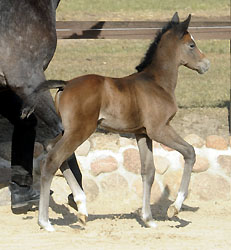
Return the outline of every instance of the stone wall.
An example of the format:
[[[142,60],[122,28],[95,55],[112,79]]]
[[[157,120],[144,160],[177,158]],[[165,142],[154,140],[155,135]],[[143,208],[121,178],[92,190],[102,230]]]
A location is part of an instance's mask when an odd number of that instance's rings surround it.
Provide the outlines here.
[[[126,202],[141,202],[142,192],[142,183],[140,173],[140,163],[139,154],[135,139],[127,138],[112,134],[94,134],[91,138],[81,145],[76,152],[77,157],[83,176],[83,183],[85,191],[87,195],[88,202],[101,201],[103,196],[112,201],[116,199]],[[213,135],[209,136],[204,140],[196,135],[189,135],[184,139],[194,146],[196,153],[196,162],[194,166],[189,191],[188,199],[209,200],[231,200],[231,136],[228,141],[219,136]],[[155,182],[152,188],[151,203],[159,202],[164,196],[171,200],[175,198],[179,187],[183,169],[184,161],[182,156],[177,152],[158,143],[153,142],[154,160],[156,168]],[[9,192],[7,188],[3,188],[9,180],[10,172],[9,153],[4,152],[0,152],[1,159],[0,164],[1,171],[6,178],[0,177],[0,204],[4,204],[9,203]],[[41,153],[41,147],[37,143],[35,158]],[[58,178],[63,178],[58,171],[54,180],[58,182]]]

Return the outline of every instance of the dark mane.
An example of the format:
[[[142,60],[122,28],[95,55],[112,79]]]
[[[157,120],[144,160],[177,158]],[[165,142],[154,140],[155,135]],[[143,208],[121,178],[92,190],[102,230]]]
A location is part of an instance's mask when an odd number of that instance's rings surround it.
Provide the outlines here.
[[[141,62],[137,67],[136,65],[136,70],[139,72],[143,71],[147,66],[151,64],[153,56],[155,53],[159,42],[160,42],[162,35],[176,25],[177,23],[170,21],[158,32],[154,40],[150,45],[144,57],[141,61]]]

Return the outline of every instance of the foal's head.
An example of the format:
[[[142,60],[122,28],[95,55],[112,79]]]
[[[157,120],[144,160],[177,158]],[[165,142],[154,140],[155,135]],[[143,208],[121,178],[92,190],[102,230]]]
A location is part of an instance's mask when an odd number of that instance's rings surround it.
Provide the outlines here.
[[[183,65],[191,69],[195,70],[201,74],[207,71],[209,67],[209,61],[201,51],[197,47],[193,37],[189,34],[188,29],[189,23],[191,18],[191,14],[184,22],[180,22],[176,11],[171,21],[165,26],[163,28],[157,35],[147,51],[145,56],[140,64],[135,68],[140,72],[144,70],[150,66],[152,67],[153,62],[159,64],[162,60],[162,63],[169,65],[169,61],[173,65],[178,66]]]
[[[210,63],[209,61],[197,46],[192,36],[188,31],[188,27],[190,22],[191,16],[190,14],[187,19],[185,21],[181,22],[180,23],[178,15],[179,14],[175,13],[171,21],[173,24],[172,28],[167,32],[166,31],[165,40],[166,38],[177,44],[176,51],[177,60],[179,64],[179,65],[183,65],[191,69],[196,71],[201,74],[205,73],[209,68]]]

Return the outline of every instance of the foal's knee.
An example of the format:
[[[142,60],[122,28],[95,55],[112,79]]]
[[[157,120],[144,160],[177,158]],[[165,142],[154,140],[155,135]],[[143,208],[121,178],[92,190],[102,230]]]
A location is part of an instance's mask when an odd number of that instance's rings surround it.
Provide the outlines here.
[[[186,163],[189,163],[192,168],[196,160],[196,156],[194,148],[192,145],[188,144],[186,151],[184,155],[184,159]]]
[[[50,176],[52,176],[56,173],[57,169],[57,165],[54,158],[48,153],[48,154],[44,160],[43,159],[43,163],[41,167],[41,178],[43,178],[45,180],[47,177],[49,180]]]

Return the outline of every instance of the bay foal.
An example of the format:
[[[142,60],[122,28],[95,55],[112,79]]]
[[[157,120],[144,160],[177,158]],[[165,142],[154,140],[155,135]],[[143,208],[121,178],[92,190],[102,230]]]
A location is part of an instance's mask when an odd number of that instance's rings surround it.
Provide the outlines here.
[[[179,66],[183,65],[202,74],[209,69],[209,61],[197,47],[194,40],[187,30],[189,25],[191,15],[183,22],[179,21],[177,12],[171,20],[161,31],[150,46],[142,62],[137,68],[138,72],[124,78],[113,78],[96,75],[85,75],[66,82],[64,89],[56,94],[56,108],[62,120],[64,131],[63,135],[58,138],[53,148],[49,151],[41,171],[41,195],[39,209],[39,225],[49,231],[55,230],[49,221],[48,215],[49,201],[49,191],[52,179],[54,174],[60,166],[71,188],[78,206],[80,218],[84,221],[87,216],[85,195],[76,182],[68,168],[63,164],[79,145],[85,141],[95,130],[98,126],[111,131],[130,133],[134,133],[137,141],[141,160],[141,172],[143,184],[143,194],[142,219],[148,227],[155,227],[150,206],[150,194],[155,174],[152,149],[152,139],[178,151],[184,156],[185,164],[182,179],[176,201],[168,208],[168,216],[172,217],[178,213],[187,195],[191,173],[195,160],[195,153],[193,147],[183,140],[169,124],[177,111],[177,106],[174,91],[176,87]]]

